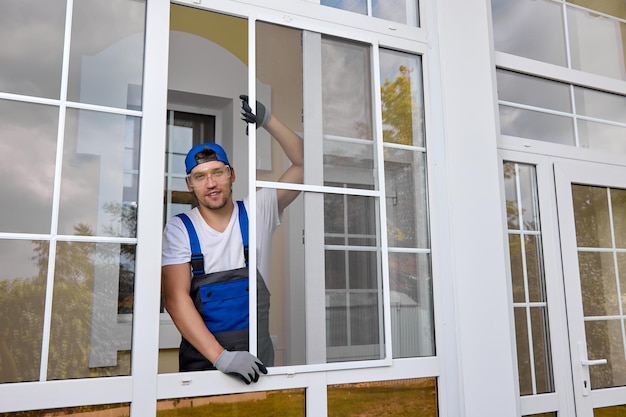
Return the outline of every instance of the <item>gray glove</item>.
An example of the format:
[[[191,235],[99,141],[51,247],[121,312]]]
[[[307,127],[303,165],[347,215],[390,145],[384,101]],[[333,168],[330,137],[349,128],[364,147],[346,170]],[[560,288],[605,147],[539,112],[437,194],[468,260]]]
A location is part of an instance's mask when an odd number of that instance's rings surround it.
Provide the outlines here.
[[[230,351],[224,350],[214,363],[214,366],[223,373],[238,376],[244,383],[249,384],[252,382],[257,382],[260,376],[260,373],[267,374],[267,369],[260,360],[253,355],[246,351]]]
[[[255,115],[249,105],[249,99],[247,95],[241,95],[239,96],[242,101],[242,111],[241,109],[242,120],[248,123],[257,123],[257,129],[266,125],[271,115],[266,109],[264,105],[258,101],[256,101],[256,110],[257,114]]]

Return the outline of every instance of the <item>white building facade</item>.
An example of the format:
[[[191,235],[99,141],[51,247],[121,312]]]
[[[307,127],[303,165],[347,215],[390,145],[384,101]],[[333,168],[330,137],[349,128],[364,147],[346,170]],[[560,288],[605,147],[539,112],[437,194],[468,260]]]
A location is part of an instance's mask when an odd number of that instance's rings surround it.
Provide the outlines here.
[[[430,415],[444,417],[525,416],[580,417],[626,415],[626,2],[622,0],[361,1],[305,0],[93,0],[7,0],[0,15],[0,168],[3,172],[0,209],[0,416],[42,415],[46,412],[111,412],[142,417],[189,405],[189,416],[210,412],[216,398],[230,398],[241,407],[272,397],[277,415],[284,415],[284,400],[295,416],[362,416],[361,403],[374,415]],[[300,190],[300,196],[285,212],[272,244],[270,329],[276,362],[256,384],[247,385],[217,371],[178,373],[179,335],[161,303],[159,276],[163,222],[194,204],[185,186],[184,155],[192,145],[214,141],[226,148],[237,174],[233,192],[238,199],[261,188]],[[278,145],[263,129],[247,131],[239,116],[240,93],[262,103],[305,140],[305,177],[303,185],[277,181],[287,162]],[[256,353],[256,299],[251,296],[251,351]],[[257,258],[256,221],[250,216],[251,266]],[[372,386],[384,394],[375,398]]]

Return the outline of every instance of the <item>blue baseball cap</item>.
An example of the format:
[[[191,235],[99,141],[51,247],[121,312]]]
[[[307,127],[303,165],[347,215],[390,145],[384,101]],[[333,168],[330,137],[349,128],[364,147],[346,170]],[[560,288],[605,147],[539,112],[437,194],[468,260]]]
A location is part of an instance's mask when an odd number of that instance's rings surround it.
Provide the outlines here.
[[[222,162],[226,165],[230,165],[227,155],[223,148],[219,145],[214,143],[202,143],[194,146],[188,153],[185,159],[186,174],[189,174],[193,168],[202,163],[213,161],[218,161]],[[204,160],[196,161],[196,155],[206,149],[208,149],[216,153],[216,157]]]

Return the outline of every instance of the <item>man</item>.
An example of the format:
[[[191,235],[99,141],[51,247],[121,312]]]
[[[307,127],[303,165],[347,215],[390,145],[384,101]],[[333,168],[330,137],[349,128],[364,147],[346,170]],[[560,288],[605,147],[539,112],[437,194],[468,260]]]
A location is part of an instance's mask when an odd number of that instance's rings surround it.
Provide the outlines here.
[[[180,371],[215,369],[240,377],[246,384],[257,381],[260,373],[268,373],[265,365],[272,366],[273,352],[269,338],[266,315],[259,313],[259,329],[265,328],[267,334],[259,335],[259,355],[264,361],[247,352],[247,325],[236,325],[234,330],[228,327],[238,309],[227,304],[222,316],[208,299],[220,293],[217,288],[226,288],[225,294],[245,292],[239,284],[247,275],[247,258],[244,251],[245,232],[240,221],[250,209],[247,197],[241,205],[234,202],[232,196],[232,183],[236,180],[235,170],[231,167],[226,154],[219,145],[212,143],[193,146],[186,158],[187,186],[198,201],[198,206],[181,217],[176,216],[167,223],[164,232],[162,264],[162,284],[165,306],[183,338],[179,353]],[[263,189],[257,192],[257,247],[260,275],[264,278],[258,282],[259,294],[266,294],[267,300],[260,299],[259,306],[264,305],[269,309],[269,295],[266,291],[270,259],[269,250],[273,231],[278,227],[283,210],[298,196],[299,191]],[[302,183],[304,158],[302,139],[272,115],[266,112],[264,106],[257,102],[257,115],[253,114],[248,104],[248,97],[242,94],[242,120],[264,128],[275,138],[292,164],[280,177],[281,182]],[[191,278],[192,241],[190,228],[196,231],[204,265],[199,268],[194,264],[194,279]],[[240,321],[247,320],[247,295],[240,297],[239,306],[245,305],[245,316]]]

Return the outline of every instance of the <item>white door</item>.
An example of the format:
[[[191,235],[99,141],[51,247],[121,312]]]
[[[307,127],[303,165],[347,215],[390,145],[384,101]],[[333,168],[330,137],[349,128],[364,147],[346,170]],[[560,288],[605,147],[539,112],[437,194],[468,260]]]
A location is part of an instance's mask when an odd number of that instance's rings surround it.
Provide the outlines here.
[[[626,196],[626,167],[561,160],[554,164],[557,203],[571,359],[573,386],[577,417],[592,417],[626,415]]]

